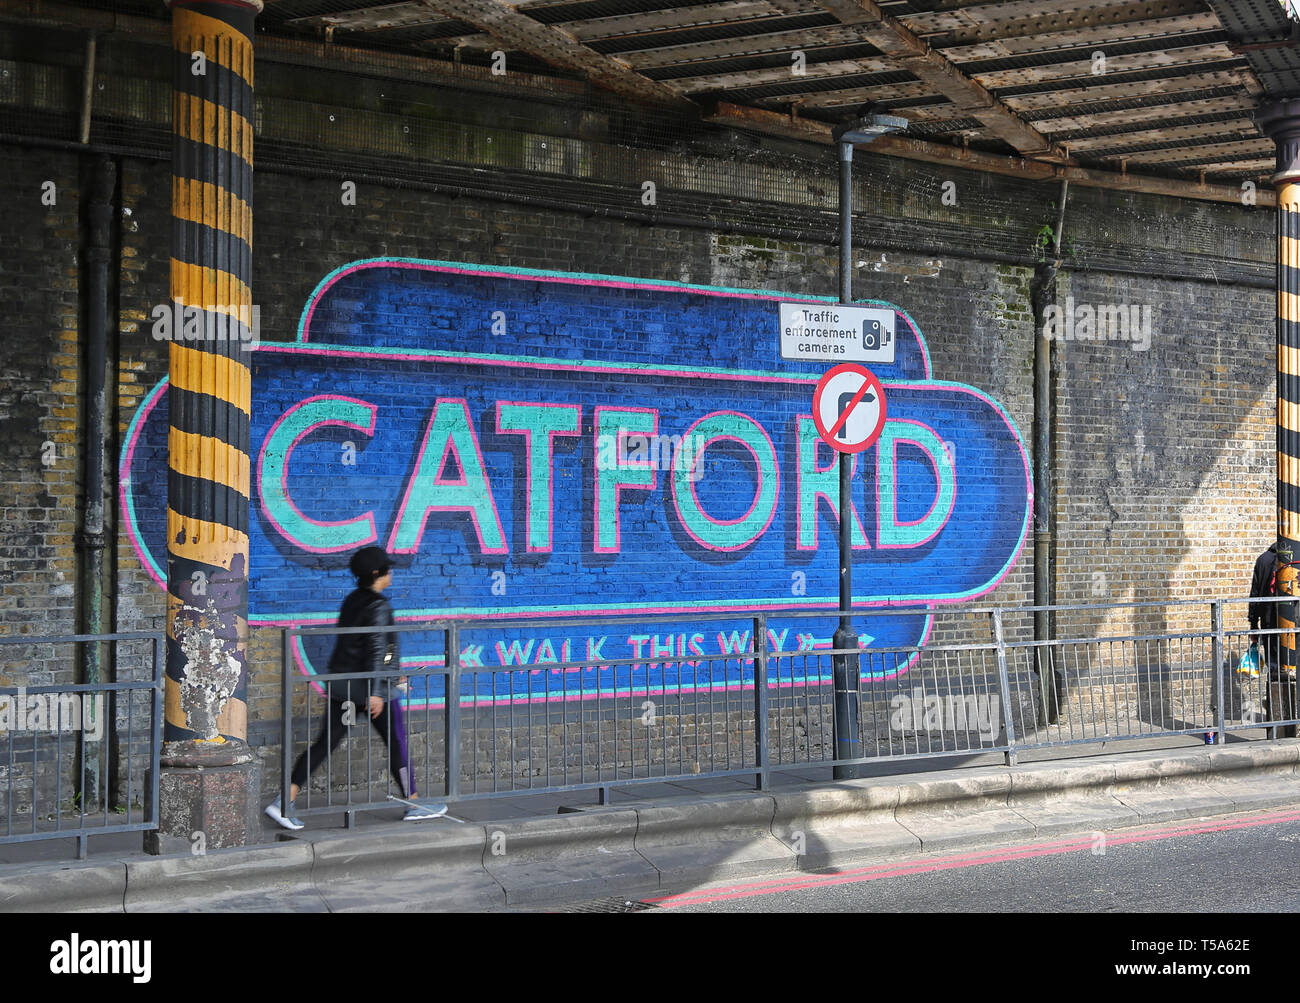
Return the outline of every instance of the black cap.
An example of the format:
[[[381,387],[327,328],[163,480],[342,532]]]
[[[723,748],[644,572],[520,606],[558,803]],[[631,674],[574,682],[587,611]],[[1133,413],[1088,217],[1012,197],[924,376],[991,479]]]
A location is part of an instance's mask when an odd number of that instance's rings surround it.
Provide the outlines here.
[[[357,551],[350,560],[349,565],[350,570],[362,585],[369,586],[375,579],[388,571],[391,566],[389,555],[382,548],[375,546],[370,546]]]

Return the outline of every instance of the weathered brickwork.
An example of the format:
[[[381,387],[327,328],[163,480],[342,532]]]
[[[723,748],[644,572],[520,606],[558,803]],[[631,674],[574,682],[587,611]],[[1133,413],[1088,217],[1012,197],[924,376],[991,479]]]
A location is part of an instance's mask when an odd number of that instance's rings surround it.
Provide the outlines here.
[[[59,153],[28,151],[6,154],[5,238],[0,244],[0,298],[6,305],[6,331],[0,351],[0,421],[0,472],[6,491],[0,507],[0,633],[7,635],[56,635],[76,632],[77,555],[75,544],[81,456],[80,416],[83,404],[78,309],[79,285],[78,237],[80,196],[77,157]],[[35,645],[0,648],[0,683],[37,685],[75,681],[71,648]]]
[[[118,319],[120,352],[117,362],[116,441],[120,445],[147,392],[168,368],[168,344],[151,336],[151,311],[155,305],[169,303],[170,205],[166,198],[159,198],[158,192],[170,190],[170,172],[159,165],[123,158],[120,171],[121,208]],[[139,561],[125,531],[116,535],[118,577],[116,583],[115,630],[164,629],[165,595],[141,572]],[[111,457],[116,482],[118,455]]]
[[[1148,602],[1248,595],[1254,559],[1273,538],[1275,502],[1273,331],[1274,297],[1267,291],[1197,282],[1166,282],[1071,272],[1060,281],[1059,299],[1079,307],[1115,304],[1150,311],[1149,349],[1140,350],[1143,340],[1063,341],[1056,345],[1059,376],[1055,452],[1057,475],[1054,503],[1057,535],[1054,583],[1057,602]],[[1209,630],[1209,608],[1195,606],[1116,611],[1098,622],[1077,614],[1061,620],[1076,631],[1105,627],[1144,634]],[[1229,629],[1246,626],[1244,606],[1225,609],[1224,622]]]
[[[1273,294],[1257,284],[1272,260],[1272,222],[1268,211],[1072,189],[1056,298],[1062,306],[1150,308],[1149,342],[1069,338],[1055,343],[1052,602],[1167,601],[1246,593],[1252,561],[1273,533]],[[292,340],[304,305],[322,278],[344,263],[372,257],[400,257],[626,276],[803,295],[828,295],[836,290],[837,249],[824,243],[633,220],[357,181],[355,205],[344,202],[342,176],[310,177],[264,171],[257,174],[254,204],[254,292],[264,341]],[[64,633],[76,627],[76,539],[84,336],[78,329],[78,160],[74,155],[11,147],[3,152],[12,180],[0,245],[0,288],[10,309],[0,400],[6,433],[0,446],[7,496],[0,514],[0,633]],[[1053,189],[865,155],[858,157],[860,206],[855,294],[893,302],[913,316],[928,341],[933,378],[971,384],[1002,404],[1032,453],[1034,334],[1029,287],[1043,226],[1056,221]],[[167,371],[167,345],[151,336],[151,310],[168,301],[170,171],[164,162],[121,157],[115,408],[110,411],[115,448],[125,441],[144,396]],[[280,708],[280,631],[257,627],[250,642],[249,739],[270,757],[265,775],[274,784]],[[164,601],[114,517],[115,583],[109,606],[117,630],[162,627]],[[1060,631],[1204,630],[1209,613],[1200,606],[1058,617]],[[76,675],[69,652],[0,649],[0,684],[71,681]],[[1032,537],[1008,577],[975,605],[1025,605],[1032,597]],[[988,620],[955,616],[939,621],[932,643],[988,638]],[[689,171],[663,167],[657,211],[681,211]],[[266,76],[267,96],[286,102],[306,83],[273,71]],[[485,129],[492,116],[448,107],[438,111],[466,129]],[[346,176],[348,157],[324,149],[321,169]],[[268,589],[313,588],[309,567],[299,580],[266,581]],[[829,194],[832,163],[823,176],[798,178],[798,184]],[[531,124],[538,135],[572,128],[554,115]],[[939,188],[949,177],[957,182],[957,205],[944,205]],[[134,657],[115,667],[121,679],[145,670]],[[41,205],[41,183],[57,184],[57,205]],[[568,135],[566,148],[582,163],[582,139]],[[117,451],[109,460],[115,510]],[[1245,622],[1240,608],[1225,619],[1230,627]],[[628,187],[628,211],[638,208],[635,185]]]

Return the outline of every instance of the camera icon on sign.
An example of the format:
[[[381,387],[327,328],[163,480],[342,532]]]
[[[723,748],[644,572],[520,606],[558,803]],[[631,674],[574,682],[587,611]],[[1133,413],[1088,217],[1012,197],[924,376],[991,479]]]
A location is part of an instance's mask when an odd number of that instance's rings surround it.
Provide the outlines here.
[[[869,350],[873,350],[883,347],[889,343],[892,332],[882,326],[880,320],[863,320],[863,348]]]

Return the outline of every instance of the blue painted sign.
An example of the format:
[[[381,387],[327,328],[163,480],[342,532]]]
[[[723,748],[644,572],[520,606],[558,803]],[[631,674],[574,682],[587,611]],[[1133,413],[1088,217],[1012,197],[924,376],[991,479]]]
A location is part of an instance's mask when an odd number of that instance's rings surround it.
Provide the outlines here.
[[[362,545],[383,545],[398,562],[390,595],[400,619],[457,616],[479,625],[465,631],[461,664],[535,667],[540,695],[728,686],[723,660],[749,648],[752,612],[771,611],[769,649],[813,651],[829,646],[830,622],[780,618],[780,611],[835,609],[838,589],[838,492],[834,453],[818,438],[810,401],[825,364],[781,361],[775,335],[781,294],[619,278],[381,258],[347,265],[324,279],[306,305],[295,342],[261,342],[253,370],[250,624],[331,624],[350,586],[347,557]],[[924,340],[909,316],[886,303],[896,313],[896,362],[874,367],[889,400],[888,417],[875,445],[854,457],[854,604],[901,607],[899,614],[870,620],[869,646],[921,644],[929,629],[928,608],[985,594],[1006,576],[1024,544],[1032,499],[1023,441],[1002,406],[974,387],[932,379]],[[166,381],[152,389],[132,422],[122,456],[122,509],[137,554],[161,586],[166,478]],[[538,616],[582,618],[610,624],[539,633],[510,627],[510,620]],[[411,666],[441,663],[441,636],[410,635],[402,660]],[[632,658],[635,664],[564,674],[551,681],[547,663]],[[322,666],[328,644],[297,649],[305,671]],[[735,623],[691,623],[699,612],[736,614]],[[631,614],[663,619],[631,628],[614,622]],[[748,663],[730,658],[738,686]]]

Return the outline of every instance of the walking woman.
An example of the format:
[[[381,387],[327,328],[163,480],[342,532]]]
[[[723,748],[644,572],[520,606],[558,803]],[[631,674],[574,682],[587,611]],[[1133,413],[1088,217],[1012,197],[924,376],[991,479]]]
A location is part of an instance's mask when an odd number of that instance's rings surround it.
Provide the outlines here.
[[[378,675],[373,679],[359,678],[329,682],[330,711],[314,744],[298,758],[292,772],[288,807],[282,806],[279,795],[264,812],[279,825],[293,831],[304,827],[294,814],[294,803],[300,790],[316,767],[340,744],[360,711],[364,711],[387,744],[390,770],[405,799],[415,799],[403,717],[391,675]],[[380,547],[364,548],[352,556],[349,566],[358,585],[344,600],[337,627],[386,627],[394,625],[392,606],[382,592],[392,583],[390,556]],[[391,672],[400,665],[398,633],[378,629],[374,633],[339,634],[326,671],[330,673]],[[446,804],[437,803],[425,806],[412,805],[403,819],[417,821],[446,815]]]

